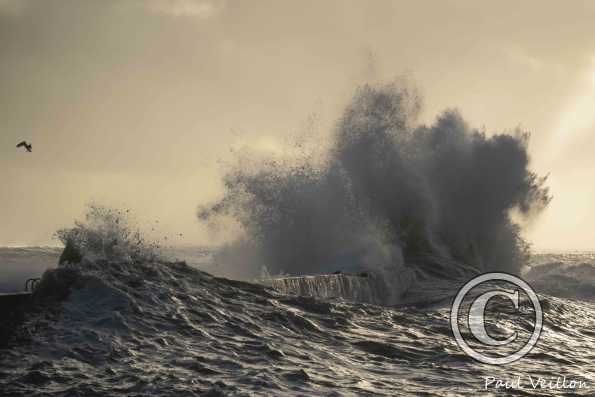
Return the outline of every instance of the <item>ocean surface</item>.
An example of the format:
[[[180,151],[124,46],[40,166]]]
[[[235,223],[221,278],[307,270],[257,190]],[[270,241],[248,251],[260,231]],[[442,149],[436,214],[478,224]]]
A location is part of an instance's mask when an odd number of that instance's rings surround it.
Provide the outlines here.
[[[125,262],[87,259],[69,273],[70,294],[50,309],[28,315],[20,338],[0,351],[0,396],[225,396],[229,395],[262,396],[364,396],[595,395],[595,252],[536,253],[523,276],[539,293],[544,312],[544,326],[539,343],[528,356],[510,365],[492,366],[474,361],[459,349],[449,328],[450,299],[432,300],[433,290],[419,291],[418,304],[390,307],[341,299],[292,296],[272,287],[216,277],[209,250],[188,247],[167,252],[168,261]],[[45,269],[57,267],[60,248],[0,248],[0,292],[21,291],[27,278],[40,276]],[[533,389],[527,378],[553,380],[563,377],[584,380],[586,387],[573,389]],[[514,312],[503,308],[491,326],[495,333],[522,330],[524,323],[518,321]],[[521,379],[525,387],[507,390],[484,389],[487,377],[509,380]],[[64,287],[59,282],[47,286],[52,294]]]

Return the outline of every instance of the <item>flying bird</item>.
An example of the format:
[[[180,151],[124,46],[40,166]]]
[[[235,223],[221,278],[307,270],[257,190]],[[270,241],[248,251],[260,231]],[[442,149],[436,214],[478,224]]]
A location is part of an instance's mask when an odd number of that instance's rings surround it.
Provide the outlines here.
[[[32,152],[32,144],[29,143],[29,145],[26,141],[22,141],[16,145],[17,148],[24,147],[27,151],[28,152]]]

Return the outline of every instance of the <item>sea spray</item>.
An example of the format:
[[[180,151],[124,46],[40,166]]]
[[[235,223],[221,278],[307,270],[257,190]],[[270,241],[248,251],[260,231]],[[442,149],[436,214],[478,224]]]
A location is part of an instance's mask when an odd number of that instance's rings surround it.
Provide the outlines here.
[[[97,204],[89,204],[86,212],[84,221],[76,221],[74,227],[61,229],[56,232],[55,237],[63,243],[65,248],[60,259],[60,263],[71,262],[79,262],[86,256],[92,259],[98,258],[123,261],[153,261],[160,258],[160,247],[158,243],[146,239],[129,215],[129,210],[120,210]]]
[[[529,170],[528,133],[518,130],[505,134],[486,135],[483,131],[471,128],[457,111],[449,110],[441,114],[432,125],[417,125],[417,117],[421,109],[421,100],[415,89],[397,83],[379,86],[366,85],[359,88],[336,125],[332,144],[323,161],[313,161],[314,156],[304,156],[300,159],[270,158],[249,165],[243,161],[224,176],[224,196],[218,201],[199,209],[199,219],[213,223],[231,217],[242,227],[243,235],[226,245],[219,255],[220,268],[230,276],[257,277],[264,264],[271,274],[285,273],[292,275],[331,273],[336,270],[351,271],[372,271],[393,279],[407,273],[407,266],[416,266],[411,259],[423,256],[447,259],[434,262],[438,274],[448,274],[450,263],[466,263],[470,272],[500,270],[517,273],[528,256],[528,244],[522,239],[519,226],[511,217],[512,210],[524,217],[533,216],[546,206],[550,199],[544,179]]]

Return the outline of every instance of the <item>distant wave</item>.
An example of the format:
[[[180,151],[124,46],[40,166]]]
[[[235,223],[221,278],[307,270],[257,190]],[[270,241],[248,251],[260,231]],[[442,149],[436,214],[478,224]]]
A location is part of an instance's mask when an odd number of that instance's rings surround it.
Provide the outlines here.
[[[53,252],[62,250],[64,246],[58,245],[53,246],[51,245],[38,246],[24,245],[8,245],[4,246],[0,246],[0,250],[7,251],[13,250],[17,251],[21,250],[28,251]]]
[[[591,252],[561,252],[557,253],[539,254],[532,260],[533,266],[527,269],[523,275],[538,292],[560,297],[585,300],[595,300],[595,253]]]

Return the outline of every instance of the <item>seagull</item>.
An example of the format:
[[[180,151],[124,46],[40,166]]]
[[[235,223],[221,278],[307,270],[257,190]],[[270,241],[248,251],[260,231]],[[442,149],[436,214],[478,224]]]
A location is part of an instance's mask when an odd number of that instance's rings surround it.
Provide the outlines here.
[[[29,143],[29,145],[26,141],[22,141],[16,145],[17,148],[24,147],[27,151],[28,152],[32,152],[32,144]]]

